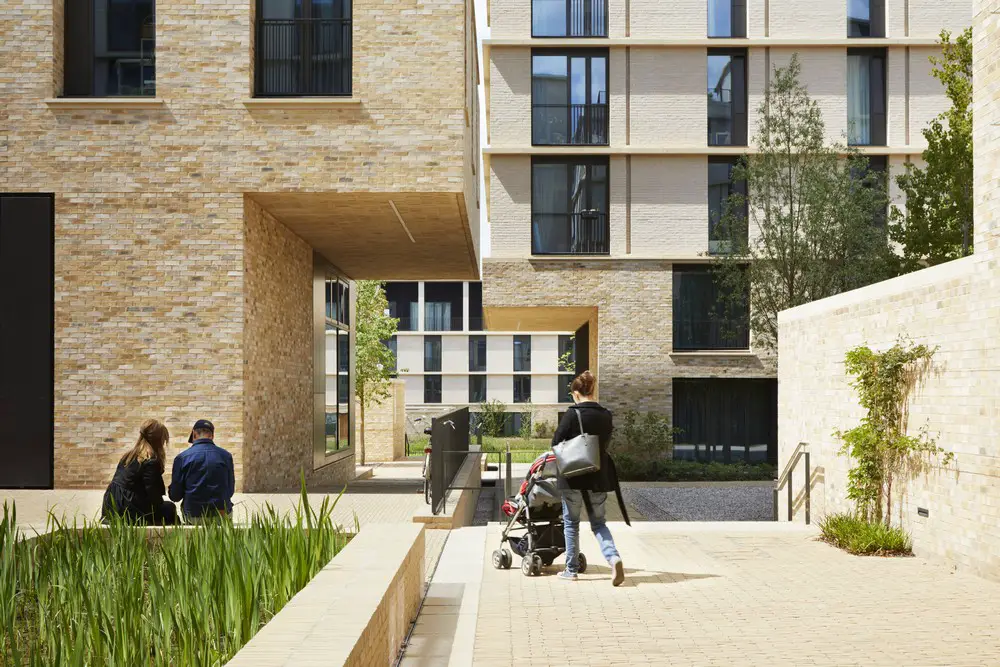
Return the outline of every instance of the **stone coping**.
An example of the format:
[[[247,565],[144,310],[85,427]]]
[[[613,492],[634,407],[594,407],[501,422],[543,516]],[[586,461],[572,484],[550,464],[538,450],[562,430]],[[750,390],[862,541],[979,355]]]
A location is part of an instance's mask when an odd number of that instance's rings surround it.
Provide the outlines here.
[[[231,667],[287,667],[390,664],[396,658],[410,624],[414,620],[422,593],[424,561],[424,526],[405,523],[367,525],[310,582],[227,663]]]
[[[735,48],[758,47],[793,48],[800,49],[845,47],[850,48],[913,47],[939,47],[937,36],[919,37],[883,37],[879,38],[817,37],[804,36],[784,38],[762,37],[732,38],[673,38],[669,37],[655,38],[618,37],[602,38],[587,37],[535,38],[526,37],[506,38],[486,38],[482,40],[484,49],[529,47],[552,48],[621,48],[628,47],[651,48]]]
[[[159,108],[165,106],[165,99],[153,97],[80,97],[78,98],[49,98],[44,100],[45,104],[54,109],[92,109],[96,110],[117,109],[142,109]]]
[[[249,98],[242,101],[245,107],[251,110],[266,109],[273,109],[280,110],[345,108],[360,107],[362,103],[361,99],[354,97],[289,97],[287,98]]]
[[[471,524],[480,491],[479,488],[465,488],[460,490],[448,492],[446,496],[445,511],[438,515],[433,514],[428,504],[413,516],[413,522],[424,524],[430,529],[443,529],[450,530]],[[455,477],[455,486],[466,487],[479,487],[482,479],[482,463],[483,453],[475,450],[470,450],[470,454],[466,459]]]

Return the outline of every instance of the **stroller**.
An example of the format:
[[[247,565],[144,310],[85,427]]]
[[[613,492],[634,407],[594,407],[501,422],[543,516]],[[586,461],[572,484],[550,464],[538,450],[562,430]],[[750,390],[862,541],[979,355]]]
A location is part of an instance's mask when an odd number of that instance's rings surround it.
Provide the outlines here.
[[[509,569],[512,565],[514,554],[522,558],[521,569],[525,576],[539,575],[543,566],[550,566],[554,560],[565,552],[561,495],[556,482],[556,457],[548,451],[533,462],[518,494],[504,502],[501,509],[509,519],[501,535],[501,547],[492,553],[492,564],[497,569]],[[587,565],[584,553],[578,553],[578,572],[585,572]]]

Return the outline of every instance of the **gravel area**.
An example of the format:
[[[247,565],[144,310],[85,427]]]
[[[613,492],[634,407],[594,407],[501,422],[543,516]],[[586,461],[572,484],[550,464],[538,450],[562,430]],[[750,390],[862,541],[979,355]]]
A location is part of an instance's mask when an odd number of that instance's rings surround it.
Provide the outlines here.
[[[650,521],[771,521],[773,517],[773,494],[770,485],[709,485],[693,487],[689,486],[653,486],[645,487],[636,485],[623,488],[623,495],[628,505],[633,507]]]

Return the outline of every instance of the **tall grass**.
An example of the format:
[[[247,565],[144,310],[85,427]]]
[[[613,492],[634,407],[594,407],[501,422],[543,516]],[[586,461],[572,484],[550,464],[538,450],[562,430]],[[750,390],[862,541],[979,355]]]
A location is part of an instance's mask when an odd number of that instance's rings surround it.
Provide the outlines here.
[[[855,555],[875,555],[882,556],[907,555],[912,553],[912,544],[909,535],[901,528],[894,526],[886,526],[882,521],[871,521],[850,513],[826,515],[819,523],[822,539]]]
[[[281,515],[268,505],[243,527],[223,520],[210,525],[153,531],[116,521],[107,526],[66,524],[50,515],[47,533],[32,540],[18,537],[15,508],[5,505],[0,530],[0,664],[33,667],[44,665],[202,666],[224,664],[345,545],[350,536],[331,520],[338,499],[326,498],[317,511],[310,507],[304,492],[294,515]]]

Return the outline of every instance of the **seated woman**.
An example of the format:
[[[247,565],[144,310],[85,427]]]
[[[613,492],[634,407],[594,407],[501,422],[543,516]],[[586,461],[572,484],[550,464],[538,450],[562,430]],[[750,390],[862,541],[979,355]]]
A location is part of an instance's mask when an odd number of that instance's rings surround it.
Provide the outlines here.
[[[165,468],[165,448],[169,440],[169,433],[165,425],[159,421],[151,419],[143,423],[138,440],[133,448],[123,456],[119,462],[114,476],[106,491],[103,502],[102,517],[106,523],[113,515],[121,516],[132,522],[158,525],[178,523],[176,505],[163,499],[165,488],[162,476]]]

